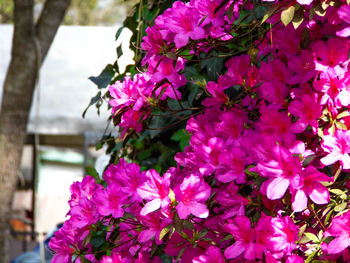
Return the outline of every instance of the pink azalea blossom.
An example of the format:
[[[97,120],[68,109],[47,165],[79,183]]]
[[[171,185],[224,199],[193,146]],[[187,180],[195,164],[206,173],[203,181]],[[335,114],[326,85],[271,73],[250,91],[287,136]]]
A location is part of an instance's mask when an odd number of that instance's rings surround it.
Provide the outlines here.
[[[184,75],[179,74],[179,71],[183,69],[185,65],[185,60],[182,58],[178,58],[176,62],[174,68],[174,60],[171,59],[166,57],[163,57],[159,59],[150,59],[149,62],[149,71],[154,73],[152,75],[152,80],[157,83],[159,83],[166,78],[169,82],[174,88],[182,86],[186,84],[186,79]]]
[[[348,5],[342,5],[339,9],[337,13],[338,13],[340,19],[344,21],[345,23],[350,24],[350,6]],[[344,37],[349,37],[350,35],[350,26],[348,26],[337,32],[337,36]]]
[[[219,77],[218,83],[225,88],[230,87],[234,85],[240,85],[247,88],[252,87],[256,84],[258,76],[258,71],[256,67],[251,65],[250,56],[246,55],[242,55],[240,56],[235,56],[230,59],[225,65],[228,70],[226,74]]]
[[[147,103],[147,101],[142,91],[143,86],[135,85],[134,81],[129,77],[129,76],[125,77],[123,82],[118,81],[116,82],[108,88],[110,94],[112,98],[109,103],[113,108],[113,114],[117,110],[124,107],[129,106],[135,110],[139,110],[143,105]],[[143,74],[144,77],[147,77],[147,75]]]
[[[105,190],[102,190],[96,193],[96,202],[98,211],[101,215],[106,216],[111,215],[115,218],[119,218],[123,216],[124,212],[123,206],[128,203],[127,202],[127,197],[128,196],[123,193],[122,188],[119,183],[110,183]]]
[[[288,68],[292,70],[294,73],[294,75],[288,79],[288,84],[294,85],[300,83],[304,83],[308,81],[315,76],[316,72],[312,53],[306,50],[302,50],[300,54],[301,55],[296,55],[288,59]]]
[[[336,254],[340,253],[348,247],[350,246],[350,211],[347,212],[339,216],[334,217],[332,221],[331,225],[325,233],[325,236],[329,236],[336,237],[327,245],[327,250],[329,254]]]
[[[110,165],[104,173],[103,177],[108,184],[113,183],[118,183],[122,186],[122,190],[126,195],[130,196],[131,200],[134,201],[134,200],[141,201],[141,200],[137,194],[137,188],[146,180],[141,174],[139,165],[132,163],[128,164],[122,157],[117,165]]]
[[[121,132],[121,137],[124,137],[126,133],[129,129],[133,129],[137,132],[140,132],[143,128],[142,120],[143,122],[149,116],[150,112],[148,111],[143,112],[141,111],[127,110],[122,116],[119,126],[125,129]]]
[[[99,214],[97,213],[97,209],[95,203],[91,200],[86,199],[88,198],[84,198],[79,201],[79,203],[70,209],[69,214],[71,217],[71,223],[73,227],[80,228],[93,224],[97,222],[99,218]]]
[[[169,41],[174,41],[176,48],[180,48],[184,46],[188,43],[189,39],[197,40],[203,38],[206,36],[205,32],[203,28],[199,26],[201,18],[202,18],[197,9],[189,6],[189,5],[179,1],[176,1],[171,8],[166,10],[163,15],[157,17],[155,23],[159,28],[163,38]]]
[[[68,202],[70,206],[71,207],[72,207],[78,204],[81,199],[86,198],[89,200],[93,199],[93,198],[95,194],[98,190],[102,189],[102,186],[96,183],[94,178],[91,176],[85,176],[81,182],[74,182],[70,187],[71,196],[69,201]]]
[[[146,182],[141,185],[137,190],[137,192],[140,197],[149,201],[141,210],[141,215],[144,216],[160,208],[160,207],[165,208],[170,204],[171,200],[169,196],[170,188],[170,178],[171,174],[166,174],[162,177],[160,177],[156,170],[153,169],[143,173],[143,176],[146,177]]]
[[[296,241],[298,240],[299,228],[288,215],[284,217],[278,217],[271,219],[271,225],[274,231],[273,237],[271,237],[271,241],[273,245],[273,249],[277,255],[279,251],[281,256],[286,255],[292,255],[293,250],[297,247]]]
[[[127,258],[123,258],[120,254],[116,253],[112,253],[111,256],[103,256],[99,262],[102,263],[132,263],[132,260]]]
[[[78,242],[77,238],[76,240],[77,234],[77,230],[71,225],[70,221],[66,221],[63,225],[63,227],[57,231],[55,232],[55,236],[50,239],[49,246],[55,253],[52,260],[53,263],[69,263],[72,261],[72,257],[76,249],[76,245]]]
[[[328,67],[336,70],[339,68],[339,64],[347,64],[349,61],[348,55],[349,49],[349,41],[341,38],[329,38],[326,43],[323,41],[319,41],[314,44],[312,48],[313,53],[315,57],[315,61],[316,69],[321,71],[325,71]]]
[[[225,261],[225,260],[221,253],[220,249],[214,246],[210,246],[207,250],[205,254],[199,256],[194,258],[192,261],[192,263],[224,263]]]
[[[316,133],[318,126],[318,120],[322,113],[322,107],[318,102],[316,96],[302,95],[301,101],[293,100],[289,105],[288,109],[290,113],[299,118],[291,127],[293,132],[299,133],[303,131],[310,125],[314,133]]]
[[[307,196],[309,196],[312,201],[317,204],[327,204],[330,200],[328,189],[320,182],[328,182],[332,179],[326,175],[321,173],[312,166],[308,166],[302,171],[301,176],[301,187],[293,192],[292,197],[292,203],[293,211],[300,212],[307,208]]]
[[[147,35],[142,39],[141,45],[141,49],[145,50],[147,52],[142,61],[142,64],[145,65],[152,56],[156,56],[157,59],[160,59],[160,54],[161,56],[162,49],[166,49],[167,46],[165,42],[162,38],[162,36],[157,27],[158,26],[155,26],[151,27],[147,27],[145,31]]]
[[[298,156],[293,156],[291,152],[287,149],[280,145],[276,145],[273,149],[271,158],[265,162],[258,163],[257,168],[261,176],[269,178],[268,180],[264,182],[262,186],[261,191],[266,194],[269,199],[274,200],[282,198],[289,186],[292,190],[300,188],[300,175],[302,168],[300,160]]]
[[[229,100],[228,96],[224,93],[224,88],[221,86],[212,81],[211,81],[207,84],[206,88],[208,92],[212,97],[210,98],[206,98],[202,103],[203,105],[207,107],[214,106],[219,106],[219,107],[223,104],[225,104]]]
[[[325,165],[330,165],[338,161],[342,164],[343,169],[350,169],[350,155],[349,157],[350,149],[350,130],[344,131],[346,130],[336,130],[334,136],[330,135],[325,135],[323,138],[322,147],[325,152],[329,154],[320,160]]]
[[[144,243],[150,240],[154,237],[155,237],[155,242],[158,246],[159,245],[163,242],[160,239],[160,234],[163,228],[164,228],[172,223],[172,220],[168,218],[162,218],[162,216],[158,213],[156,214],[149,214],[140,218],[140,221],[145,228],[140,233],[138,237],[138,240],[142,243]]]
[[[245,215],[245,206],[249,204],[249,200],[245,198],[240,196],[238,193],[238,186],[234,183],[233,182],[229,184],[230,185],[220,187],[217,191],[217,193],[215,197],[218,202],[221,206],[219,209],[224,211],[222,218],[225,219],[231,218],[235,216],[241,216]]]
[[[176,199],[178,202],[176,209],[178,213],[180,219],[185,219],[191,214],[197,217],[202,218],[207,218],[209,214],[209,211],[205,203],[205,201],[209,198],[211,190],[210,186],[206,183],[205,183],[203,179],[196,175],[192,174],[186,177],[181,184],[175,187],[174,191]]]
[[[217,169],[215,172],[215,177],[219,181],[225,183],[230,182],[234,180],[238,183],[244,183],[246,180],[245,168],[246,164],[246,155],[242,148],[238,147],[232,147],[226,151],[222,151],[219,155],[219,164]]]
[[[237,257],[242,254],[244,254],[244,259],[251,260],[255,259],[255,238],[256,238],[254,229],[251,226],[250,220],[245,216],[238,216],[233,219],[231,223],[225,225],[226,231],[233,235],[234,240],[235,238],[235,243],[225,249],[224,254],[226,259],[232,259]]]

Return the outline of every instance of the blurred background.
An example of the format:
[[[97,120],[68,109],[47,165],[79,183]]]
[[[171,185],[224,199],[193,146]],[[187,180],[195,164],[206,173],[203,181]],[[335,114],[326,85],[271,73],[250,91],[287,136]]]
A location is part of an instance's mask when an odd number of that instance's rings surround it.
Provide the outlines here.
[[[107,120],[109,113],[105,104],[99,115],[94,107],[89,108],[83,120],[82,114],[92,98],[97,92],[96,85],[87,78],[98,75],[108,63],[113,63],[116,59],[116,49],[115,34],[135,1],[109,0],[73,0],[52,44],[48,54],[41,69],[30,112],[30,118],[27,127],[27,137],[22,158],[21,171],[18,177],[17,189],[15,193],[11,223],[11,236],[10,258],[13,259],[24,252],[33,250],[42,239],[60,223],[66,219],[65,215],[68,211],[69,187],[75,181],[81,180],[87,167],[94,167],[101,174],[109,159],[104,153],[103,149],[96,151],[95,146],[96,142],[107,132],[117,133],[117,130],[108,127]],[[13,1],[7,0],[0,0],[0,103],[2,98],[2,89],[11,55],[11,50],[13,30]],[[133,54],[128,49],[131,33],[124,30],[121,37],[123,54],[118,63],[121,68],[128,64],[132,63]],[[37,0],[35,4],[34,12],[37,17],[40,13],[44,1]]]

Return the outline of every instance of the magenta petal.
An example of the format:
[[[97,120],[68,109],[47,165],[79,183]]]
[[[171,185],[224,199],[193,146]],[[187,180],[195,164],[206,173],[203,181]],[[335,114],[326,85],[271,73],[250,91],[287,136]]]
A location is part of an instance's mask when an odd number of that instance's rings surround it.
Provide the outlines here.
[[[148,241],[154,237],[155,235],[155,231],[148,229],[149,230],[144,230],[139,234],[138,239],[141,243],[147,242]]]
[[[306,193],[302,190],[297,190],[296,194],[293,196],[293,200],[292,205],[294,213],[295,212],[300,212],[304,210],[307,206],[307,197]]]
[[[331,241],[328,245],[328,253],[331,254],[336,254],[340,253],[350,245],[350,239],[345,235],[338,237]]]
[[[191,213],[197,217],[202,218],[207,218],[209,214],[209,210],[208,210],[206,205],[201,203],[194,203],[192,204],[191,205]]]
[[[238,241],[237,242],[225,249],[227,250],[224,251],[224,255],[226,259],[230,259],[235,258],[241,254],[245,251],[245,246],[242,242]]]
[[[179,203],[176,208],[178,215],[180,219],[185,219],[191,214],[190,207],[187,206],[182,203]]]
[[[144,216],[160,208],[161,204],[161,200],[158,198],[156,199],[155,199],[147,203],[146,204],[142,209],[140,213],[143,217]]]
[[[327,204],[330,200],[330,198],[329,193],[327,188],[320,184],[314,184],[312,190],[311,188],[310,193],[308,190],[308,194],[313,202],[317,204]]]
[[[268,182],[267,191],[267,197],[272,200],[274,200],[282,198],[286,191],[289,185],[289,180],[284,178],[279,177],[274,179],[269,183]]]

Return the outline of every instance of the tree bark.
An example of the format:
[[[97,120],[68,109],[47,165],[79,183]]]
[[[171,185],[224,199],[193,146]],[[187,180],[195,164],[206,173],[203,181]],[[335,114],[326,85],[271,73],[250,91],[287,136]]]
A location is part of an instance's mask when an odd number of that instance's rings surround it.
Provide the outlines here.
[[[33,15],[34,0],[15,0],[14,15],[14,33],[13,38],[10,64],[7,73],[3,89],[3,96],[0,114],[0,263],[5,263],[9,262],[9,224],[12,200],[16,185],[18,172],[19,172],[23,146],[25,141],[28,118],[39,69],[47,53],[71,0],[46,0],[44,7],[37,24],[34,24]]]

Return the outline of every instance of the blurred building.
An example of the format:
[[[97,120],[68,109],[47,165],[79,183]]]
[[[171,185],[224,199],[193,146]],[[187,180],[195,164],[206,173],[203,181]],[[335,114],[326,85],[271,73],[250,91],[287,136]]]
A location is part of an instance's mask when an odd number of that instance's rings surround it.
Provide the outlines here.
[[[30,118],[27,128],[27,144],[24,149],[21,172],[13,206],[14,212],[12,224],[17,231],[40,233],[47,233],[58,223],[65,220],[65,216],[68,211],[69,187],[73,181],[81,180],[84,173],[84,165],[93,165],[94,160],[103,155],[103,151],[95,152],[93,146],[106,131],[109,113],[106,102],[101,109],[100,116],[98,115],[95,107],[91,107],[86,114],[85,119],[82,118],[82,113],[89,103],[91,98],[97,94],[97,88],[87,77],[92,76],[97,76],[107,64],[112,63],[116,60],[116,50],[115,33],[119,27],[103,27],[61,26],[58,31],[47,57],[40,71],[40,76],[30,114]],[[0,25],[0,103],[2,98],[2,88],[10,57],[13,27],[9,25]],[[132,62],[133,53],[127,49],[130,36],[130,32],[123,31],[122,40],[122,47],[124,55],[118,60],[120,68]],[[118,132],[112,127],[108,127],[107,132]],[[107,163],[108,157],[100,157]]]

